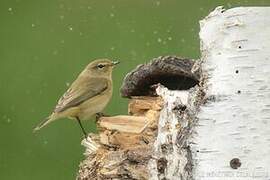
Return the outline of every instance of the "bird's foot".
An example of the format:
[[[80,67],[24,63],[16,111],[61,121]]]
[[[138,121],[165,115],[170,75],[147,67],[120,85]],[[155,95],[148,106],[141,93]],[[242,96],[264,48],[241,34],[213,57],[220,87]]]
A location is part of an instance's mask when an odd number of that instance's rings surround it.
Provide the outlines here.
[[[98,122],[101,117],[109,117],[109,115],[105,115],[104,113],[98,112],[100,113],[96,113],[96,124]]]

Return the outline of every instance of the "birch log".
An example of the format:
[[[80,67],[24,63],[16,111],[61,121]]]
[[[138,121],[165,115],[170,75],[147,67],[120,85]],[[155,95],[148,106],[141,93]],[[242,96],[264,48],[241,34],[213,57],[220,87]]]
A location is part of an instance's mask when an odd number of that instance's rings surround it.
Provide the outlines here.
[[[81,180],[96,179],[128,179],[139,180],[143,179],[160,180],[246,180],[253,179],[270,180],[270,99],[270,45],[270,7],[244,7],[225,10],[221,7],[218,7],[200,22],[201,28],[200,34],[202,59],[197,61],[169,56],[157,58],[145,65],[141,65],[127,75],[121,89],[122,96],[132,98],[129,104],[129,114],[102,118],[98,124],[101,129],[100,134],[92,135],[92,139],[84,140],[83,144],[86,148],[86,159],[81,163],[77,179]]]
[[[208,16],[200,22],[201,28],[200,34],[202,58],[202,69],[206,78],[205,88],[206,96],[209,102],[202,106],[198,116],[198,124],[195,128],[191,146],[193,162],[193,175],[194,179],[203,180],[246,180],[253,179],[268,180],[270,176],[270,82],[270,7],[242,7],[225,10],[220,6]]]

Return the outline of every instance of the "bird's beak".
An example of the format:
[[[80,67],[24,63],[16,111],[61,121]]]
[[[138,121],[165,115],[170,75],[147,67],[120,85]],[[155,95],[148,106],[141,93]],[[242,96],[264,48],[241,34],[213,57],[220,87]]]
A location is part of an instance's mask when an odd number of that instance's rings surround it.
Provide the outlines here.
[[[119,61],[113,61],[112,64],[114,66],[120,63]]]

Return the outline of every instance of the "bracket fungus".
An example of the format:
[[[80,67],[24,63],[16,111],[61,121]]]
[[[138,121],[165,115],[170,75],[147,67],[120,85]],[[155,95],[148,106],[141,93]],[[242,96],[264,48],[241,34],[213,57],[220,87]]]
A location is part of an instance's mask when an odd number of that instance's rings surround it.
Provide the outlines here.
[[[156,58],[149,62],[150,63],[140,65],[132,71],[125,76],[122,86],[120,90],[122,97],[127,97],[129,98],[133,96],[156,96],[155,88],[152,86],[159,83],[171,90],[186,90],[194,86],[199,83],[200,75],[200,69],[196,60],[189,59],[185,58],[181,58],[174,56],[163,56]]]

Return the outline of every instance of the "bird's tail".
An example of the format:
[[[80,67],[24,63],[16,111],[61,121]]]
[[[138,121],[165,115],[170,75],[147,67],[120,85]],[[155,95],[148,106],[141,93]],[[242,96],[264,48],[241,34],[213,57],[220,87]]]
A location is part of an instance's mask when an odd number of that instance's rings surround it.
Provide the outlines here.
[[[39,130],[45,126],[49,123],[53,121],[55,119],[51,117],[53,116],[50,116],[46,118],[42,121],[34,128],[33,132],[35,132]]]

